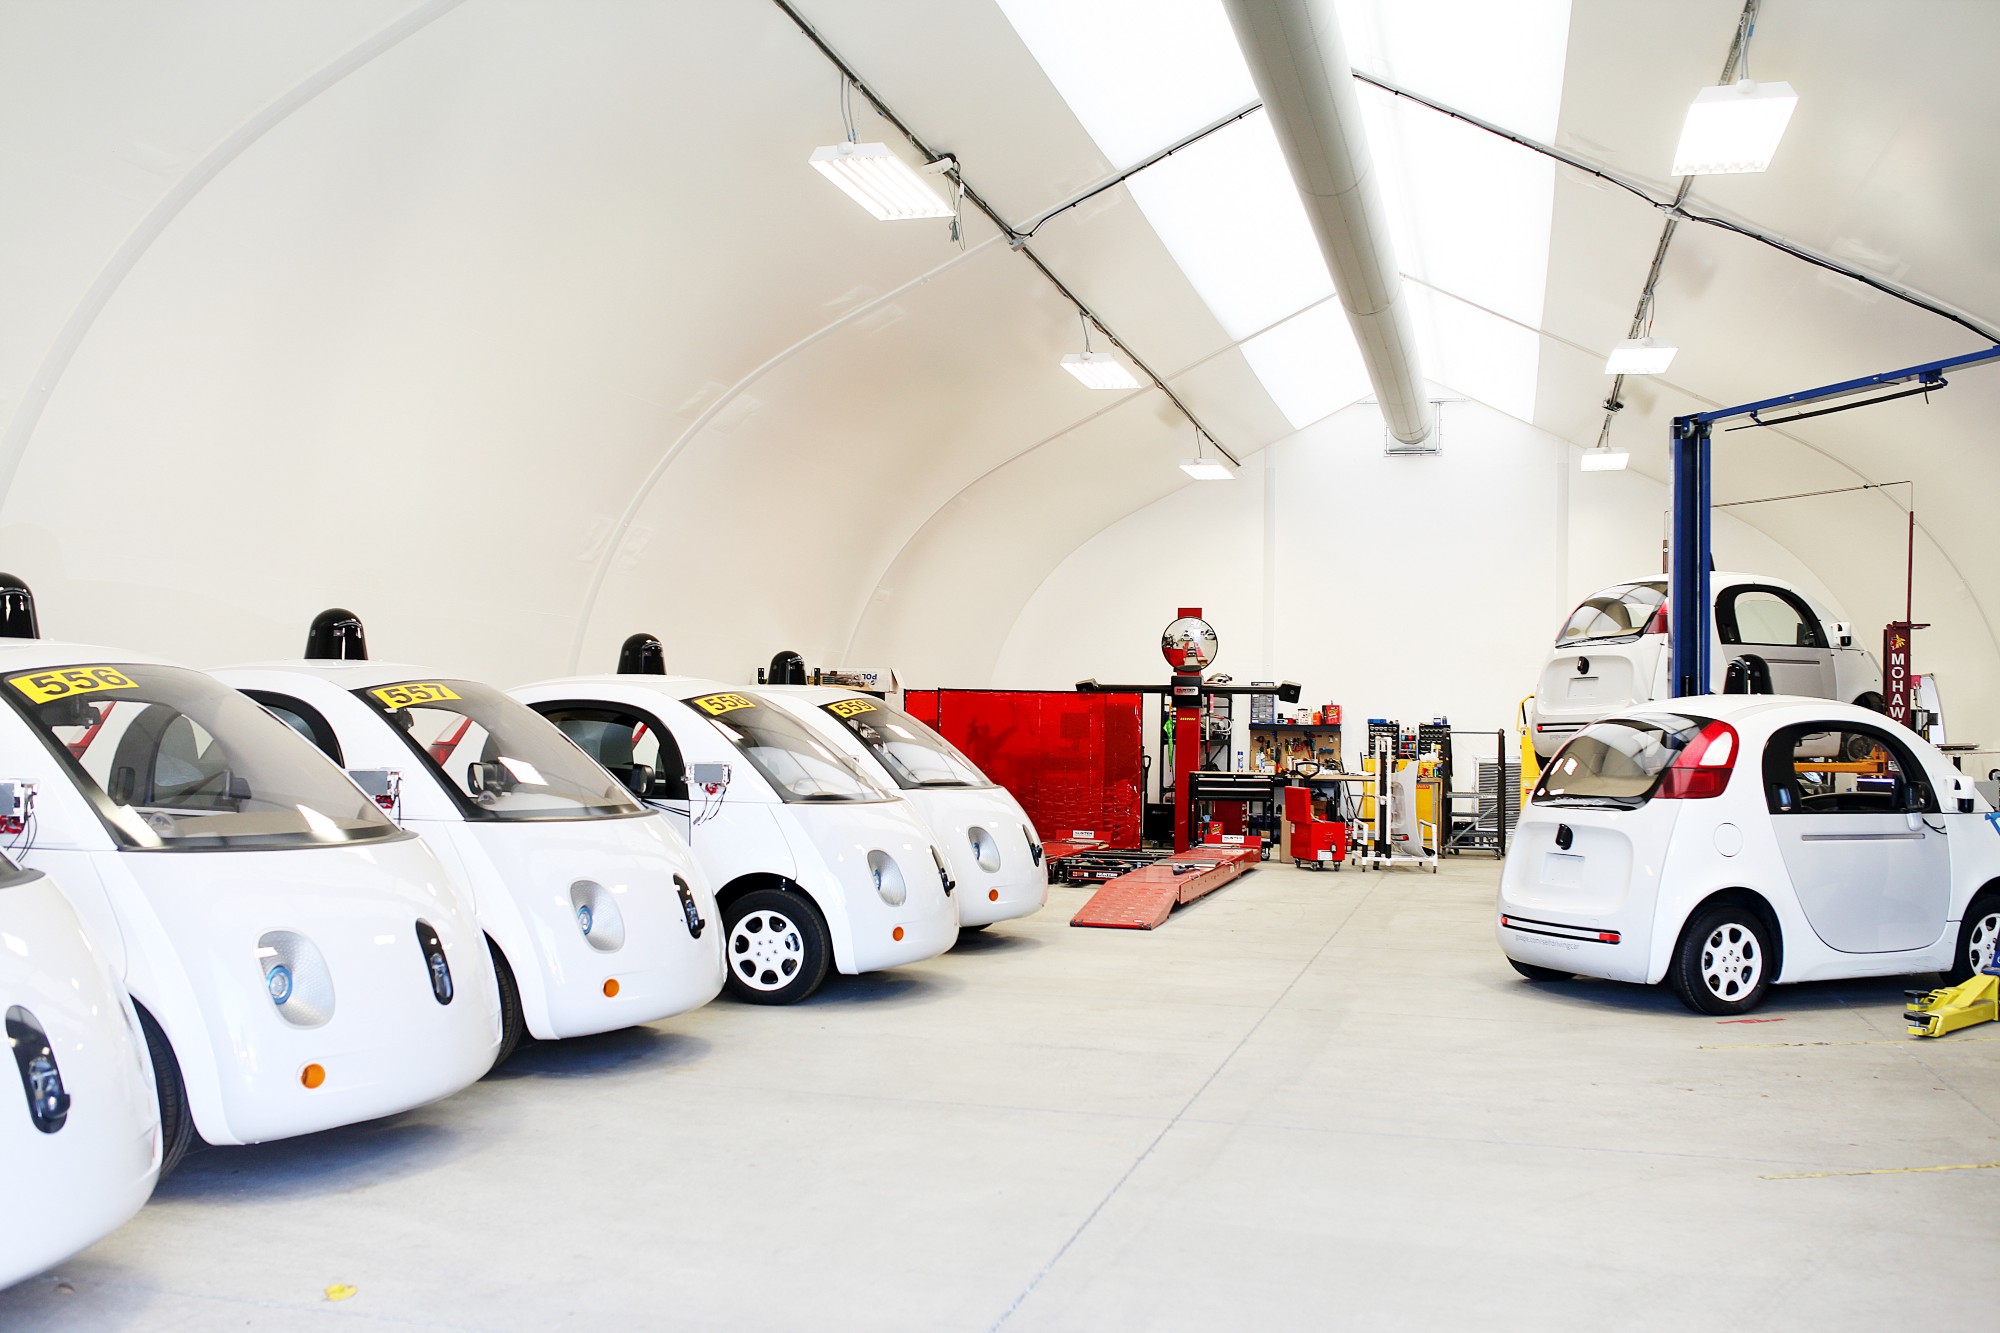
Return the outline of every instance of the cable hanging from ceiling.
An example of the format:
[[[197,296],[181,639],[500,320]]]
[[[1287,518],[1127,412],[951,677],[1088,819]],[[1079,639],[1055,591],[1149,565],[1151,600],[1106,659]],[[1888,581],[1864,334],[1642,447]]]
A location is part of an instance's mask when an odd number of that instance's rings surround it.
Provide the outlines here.
[[[1232,464],[1241,467],[1241,460],[1223,445],[1147,361],[1138,354],[1028,246],[1029,236],[1017,230],[968,182],[953,155],[935,150],[889,107],[788,0],[772,1],[837,70],[841,77],[849,147],[869,147],[857,144],[847,90],[858,92],[922,157],[928,170],[934,169],[952,182],[957,200],[952,239],[963,247],[962,205],[967,201],[1001,231],[1014,251],[1022,255],[1080,316],[1131,362],[1212,447]],[[813,154],[813,165],[852,193],[848,186],[835,177],[821,159],[830,150],[823,149]],[[1248,114],[1250,107],[1232,119]]]

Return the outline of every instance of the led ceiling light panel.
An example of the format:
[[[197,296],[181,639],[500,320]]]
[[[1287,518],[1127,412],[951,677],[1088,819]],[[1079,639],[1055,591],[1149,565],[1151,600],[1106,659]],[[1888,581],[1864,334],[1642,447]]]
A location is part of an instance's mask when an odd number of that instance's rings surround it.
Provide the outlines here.
[[[1648,338],[1622,340],[1614,345],[1606,360],[1605,371],[1606,375],[1646,375],[1663,374],[1668,370],[1678,351],[1677,344],[1664,340]]]
[[[1674,176],[1763,172],[1768,168],[1798,101],[1789,83],[1741,80],[1731,85],[1706,87],[1698,93],[1686,117],[1671,169]]]
[[[1583,452],[1581,460],[1581,470],[1588,472],[1626,470],[1629,462],[1629,451],[1621,449],[1593,448]]]
[[[1140,382],[1111,354],[1102,351],[1064,355],[1061,360],[1062,367],[1088,388],[1098,390],[1126,390],[1140,387]]]
[[[1195,480],[1206,481],[1233,480],[1236,474],[1223,459],[1205,458],[1181,459],[1180,468]]]
[[[952,217],[954,210],[922,177],[883,143],[841,143],[816,149],[808,160],[813,167],[879,220],[899,220]]]

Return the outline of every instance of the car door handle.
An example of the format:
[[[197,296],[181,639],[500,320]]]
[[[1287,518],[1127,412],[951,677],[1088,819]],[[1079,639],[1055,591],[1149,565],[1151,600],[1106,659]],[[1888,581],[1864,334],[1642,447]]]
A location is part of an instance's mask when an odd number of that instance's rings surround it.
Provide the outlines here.
[[[1812,842],[1851,841],[1886,841],[1923,840],[1925,834],[1921,831],[1875,832],[1820,833],[1804,833],[1801,841]]]

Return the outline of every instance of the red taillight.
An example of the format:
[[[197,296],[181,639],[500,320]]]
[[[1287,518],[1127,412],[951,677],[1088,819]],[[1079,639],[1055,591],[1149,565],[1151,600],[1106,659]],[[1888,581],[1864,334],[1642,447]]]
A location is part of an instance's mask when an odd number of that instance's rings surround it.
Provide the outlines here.
[[[1644,634],[1670,634],[1668,604],[1664,600],[1648,622]]]
[[[1653,796],[1660,798],[1701,799],[1720,796],[1727,787],[1739,749],[1738,735],[1733,728],[1721,721],[1709,721],[1684,748],[1664,774]]]

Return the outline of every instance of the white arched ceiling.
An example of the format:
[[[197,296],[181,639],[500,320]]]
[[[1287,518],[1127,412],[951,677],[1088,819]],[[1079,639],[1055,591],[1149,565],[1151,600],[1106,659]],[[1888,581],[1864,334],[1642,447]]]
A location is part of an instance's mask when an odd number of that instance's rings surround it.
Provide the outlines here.
[[[211,661],[294,650],[313,611],[340,602],[368,618],[378,650],[508,678],[596,665],[635,627],[662,633],[680,666],[740,679],[778,647],[890,666],[923,681],[983,680],[1033,588],[1081,541],[1178,486],[1193,431],[1156,391],[1093,395],[1054,369],[1081,342],[1072,310],[983,220],[969,215],[964,251],[935,222],[875,224],[805,167],[806,154],[842,134],[835,72],[773,4],[664,0],[107,4],[18,0],[0,9],[0,419],[19,466],[0,506],[0,565],[36,584],[48,629]],[[1765,0],[1752,69],[1797,87],[1802,104],[1770,173],[1700,181],[1690,206],[1724,212],[1988,317],[2000,313],[2000,270],[1978,232],[1994,201],[1982,61],[2000,38],[1997,7],[1958,0],[1890,30],[1865,0]],[[1662,219],[1640,201],[1371,89],[1364,98],[1436,379],[1581,445],[1594,441],[1607,387],[1597,358],[1624,330]],[[1664,166],[1688,99],[1721,68],[1739,3],[1534,5],[1342,0],[1355,59],[1422,92],[1538,134],[1671,193]],[[1260,132],[1253,118],[1047,224],[1031,244],[1243,456],[1354,396],[1337,350],[1338,307],[1310,280],[1281,286],[1262,316],[1240,316],[1178,258],[1158,199]],[[1658,331],[1685,349],[1667,378],[1629,382],[1616,440],[1661,477],[1670,414],[1871,372],[1977,346],[1956,326],[1739,238],[1684,224],[1665,268]],[[1105,148],[996,2],[806,1],[806,17],[1014,224],[1026,223],[1168,140]],[[1999,367],[1966,373],[1939,397],[1722,439],[1718,477],[1732,498],[1914,477],[1920,519],[1917,614],[1939,624],[1918,643],[1958,706],[1992,691],[2000,588],[1981,557],[1996,467],[1983,430],[2000,405]],[[1862,622],[1901,610],[1900,510],[1869,495],[1733,511],[1798,554]],[[857,100],[858,137],[902,144]]]

